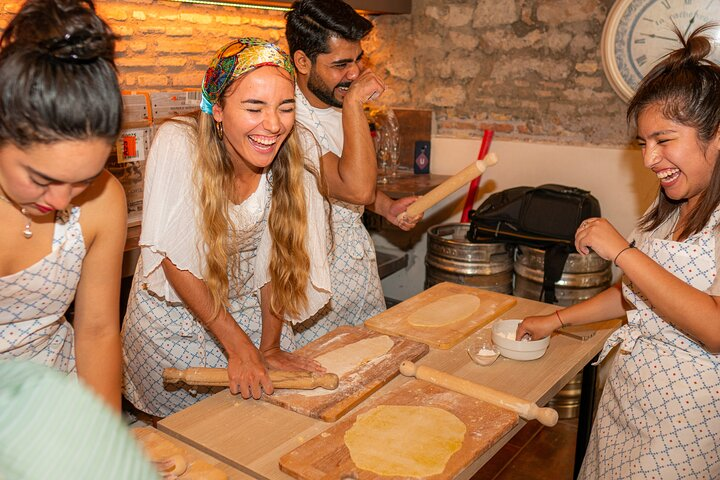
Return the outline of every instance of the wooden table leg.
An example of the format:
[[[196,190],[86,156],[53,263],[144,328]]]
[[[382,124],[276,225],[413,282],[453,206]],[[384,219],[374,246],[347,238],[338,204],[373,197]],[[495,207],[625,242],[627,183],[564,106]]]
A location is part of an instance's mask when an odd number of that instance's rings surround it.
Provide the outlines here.
[[[594,410],[596,391],[597,367],[592,365],[598,358],[596,355],[583,369],[580,404],[579,407],[578,424],[573,478],[577,479],[585,455],[591,432],[594,416]]]

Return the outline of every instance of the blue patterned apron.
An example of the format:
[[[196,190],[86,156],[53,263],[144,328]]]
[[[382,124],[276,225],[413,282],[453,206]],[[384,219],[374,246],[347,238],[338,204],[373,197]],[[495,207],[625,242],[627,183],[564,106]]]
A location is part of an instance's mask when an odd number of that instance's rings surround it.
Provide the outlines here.
[[[373,242],[362,221],[364,206],[352,204],[335,199],[331,199],[334,248],[330,255],[330,273],[332,284],[332,296],[330,302],[314,316],[302,323],[293,326],[297,346],[302,347],[340,326],[347,325],[362,325],[367,319],[384,311],[386,307],[377,265],[376,254]],[[323,152],[332,152],[339,156],[342,154],[342,145],[335,145],[327,130],[329,128],[342,128],[342,125],[325,125],[296,85],[297,120],[309,128],[322,148]],[[319,169],[319,160],[316,156],[309,159]]]
[[[619,329],[608,339],[599,357],[601,362],[613,347],[620,344],[620,350],[603,393],[579,479],[714,479],[720,477],[720,356],[710,354],[696,341],[661,318],[644,295],[624,276],[623,295],[636,308],[627,312],[628,323]],[[708,291],[715,279],[718,269],[715,258],[715,227],[720,219],[720,208],[702,231],[681,242],[649,237],[637,247],[667,270],[700,291]]]
[[[82,230],[79,220],[81,211],[79,206],[72,206],[56,213],[51,252],[41,260],[21,271],[0,278],[0,358],[22,358],[50,366],[58,370],[69,373],[75,373],[75,341],[74,330],[64,316],[76,292],[86,251]]]
[[[165,301],[146,288],[141,258],[138,262],[122,331],[124,368],[124,396],[137,408],[152,415],[164,417],[186,408],[220,390],[220,388],[167,385],[163,383],[162,374],[164,368],[185,369],[196,366],[219,368],[227,368],[227,358],[221,344],[184,305]],[[262,317],[259,297],[254,289],[253,279],[257,246],[266,227],[270,208],[271,192],[269,187],[266,192],[266,207],[262,219],[249,230],[239,233],[228,267],[230,286],[228,311],[257,347],[262,337]],[[282,328],[280,346],[284,351],[293,351],[295,347],[289,325],[285,322]]]

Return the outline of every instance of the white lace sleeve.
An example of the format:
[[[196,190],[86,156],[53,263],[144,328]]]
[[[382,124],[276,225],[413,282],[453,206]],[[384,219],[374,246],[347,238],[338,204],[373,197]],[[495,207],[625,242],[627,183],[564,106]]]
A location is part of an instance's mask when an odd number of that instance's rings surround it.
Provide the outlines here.
[[[143,266],[142,273],[149,290],[170,302],[182,302],[166,278],[160,264],[165,257],[180,269],[188,271],[198,278],[202,278],[202,274],[206,260],[197,221],[194,190],[192,175],[195,153],[195,149],[189,128],[175,122],[168,122],[160,127],[153,142],[146,166],[144,189],[143,217],[140,243]]]

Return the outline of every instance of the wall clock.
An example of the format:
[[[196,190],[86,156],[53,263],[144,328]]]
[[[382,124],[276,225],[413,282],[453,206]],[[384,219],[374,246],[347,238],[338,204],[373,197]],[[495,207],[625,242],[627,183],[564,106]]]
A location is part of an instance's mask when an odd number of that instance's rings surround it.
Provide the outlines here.
[[[602,34],[601,55],[606,75],[615,91],[626,101],[631,97],[641,80],[663,56],[681,45],[673,31],[673,23],[686,35],[704,23],[720,20],[720,0],[617,0],[611,9],[606,20]],[[720,63],[720,28],[709,31],[714,38],[715,46],[709,58],[716,63]]]

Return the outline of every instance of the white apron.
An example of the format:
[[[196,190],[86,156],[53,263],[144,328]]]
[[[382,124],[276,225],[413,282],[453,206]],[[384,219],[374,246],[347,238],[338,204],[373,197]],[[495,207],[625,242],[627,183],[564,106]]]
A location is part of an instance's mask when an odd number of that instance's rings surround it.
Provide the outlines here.
[[[694,340],[662,319],[638,289],[625,277],[623,281],[623,295],[636,308],[627,312],[628,322],[609,338],[600,356],[600,362],[615,345],[622,344],[601,399],[597,415],[579,479],[720,479],[720,357],[709,353]],[[718,271],[715,259],[715,227],[720,219],[719,209],[704,229],[683,242],[649,238],[637,247],[666,269],[698,290],[707,291],[711,286]]]

